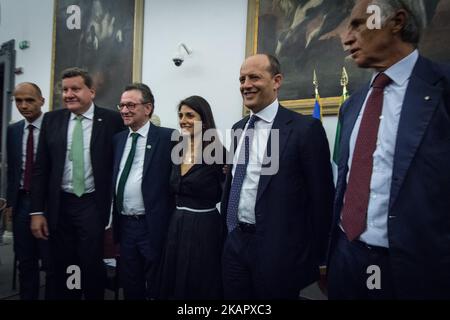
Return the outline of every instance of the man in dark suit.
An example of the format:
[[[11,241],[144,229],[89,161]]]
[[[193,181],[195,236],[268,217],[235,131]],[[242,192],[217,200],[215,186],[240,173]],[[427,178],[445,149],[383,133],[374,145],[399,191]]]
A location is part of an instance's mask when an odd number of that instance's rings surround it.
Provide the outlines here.
[[[260,54],[245,59],[240,71],[240,88],[244,103],[250,110],[251,114],[233,126],[233,130],[243,133],[235,138],[234,147],[236,151],[227,175],[221,211],[226,217],[229,234],[224,247],[223,260],[223,271],[224,293],[226,299],[298,299],[300,290],[319,279],[319,263],[324,261],[329,228],[331,224],[332,204],[334,193],[328,144],[324,129],[318,120],[290,111],[279,105],[277,95],[282,82],[280,67],[276,57]]]
[[[450,160],[450,68],[436,64],[420,56],[417,49],[421,28],[416,12],[408,1],[360,0],[353,9],[344,42],[358,67],[374,69],[371,83],[353,94],[340,110],[341,133],[337,188],[328,269],[329,298],[334,299],[411,299],[450,298],[450,174],[448,167]],[[367,24],[368,19],[367,8],[371,3],[381,7],[382,18],[381,29],[370,29]]]
[[[30,228],[30,194],[32,173],[43,116],[41,109],[45,102],[40,89],[36,84],[25,82],[17,85],[13,93],[17,109],[25,119],[10,125],[7,132],[7,152],[8,168],[7,175],[8,179],[7,192],[7,211],[12,215],[13,219],[14,251],[18,261],[20,292],[21,300],[37,300],[39,295],[40,271],[39,260],[42,259],[42,267],[48,271],[49,261],[49,249],[47,240],[38,240],[33,237]],[[46,272],[46,298],[50,298],[50,272]]]
[[[41,240],[49,237],[55,264],[56,299],[80,299],[83,292],[85,299],[103,299],[105,273],[103,261],[103,251],[104,229],[108,221],[111,206],[112,160],[112,136],[124,128],[119,113],[93,105],[95,94],[90,75],[82,69],[72,68],[64,71],[62,75],[62,98],[66,108],[47,113],[43,120],[32,184],[31,226],[33,234]],[[77,266],[81,272],[74,269],[68,266]]]
[[[171,138],[173,130],[153,125],[150,121],[151,116],[154,110],[154,97],[149,87],[141,83],[135,83],[126,87],[121,97],[119,108],[124,124],[130,129],[119,133],[114,138],[114,168],[113,173],[114,199],[113,222],[115,239],[120,243],[120,276],[123,286],[125,300],[142,300],[156,297],[155,278],[161,252],[168,225],[169,218],[174,208],[174,201],[169,188],[169,180],[171,169],[171,152],[173,144]]]

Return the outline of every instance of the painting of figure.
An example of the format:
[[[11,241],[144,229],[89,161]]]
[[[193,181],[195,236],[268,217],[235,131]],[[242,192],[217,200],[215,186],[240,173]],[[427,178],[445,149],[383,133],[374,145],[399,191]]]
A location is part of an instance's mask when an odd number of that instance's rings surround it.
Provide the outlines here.
[[[324,97],[336,97],[341,95],[342,89],[340,82],[343,66],[347,70],[349,77],[348,89],[350,93],[369,80],[371,75],[368,71],[356,67],[346,51],[342,41],[349,22],[349,16],[355,0],[249,0],[249,9],[255,11],[249,13],[248,33],[254,35],[255,41],[248,41],[247,53],[269,53],[275,55],[280,61],[284,75],[284,84],[280,93],[280,100],[300,100],[314,98],[313,74],[315,69],[317,75],[320,95]],[[450,46],[445,38],[450,32],[450,0],[414,0],[414,4],[421,13],[422,22],[425,27],[419,47],[424,55],[438,61],[450,63]]]
[[[60,74],[63,69],[74,66],[87,69],[93,77],[96,94],[95,102],[99,105],[109,108],[114,108],[120,99],[120,95],[124,87],[137,77],[133,72],[135,65],[141,63],[135,59],[135,51],[142,39],[135,37],[136,15],[136,9],[138,5],[142,5],[142,0],[119,0],[115,1],[103,0],[57,0],[55,7],[55,30],[54,53],[53,88],[53,109],[61,108]]]

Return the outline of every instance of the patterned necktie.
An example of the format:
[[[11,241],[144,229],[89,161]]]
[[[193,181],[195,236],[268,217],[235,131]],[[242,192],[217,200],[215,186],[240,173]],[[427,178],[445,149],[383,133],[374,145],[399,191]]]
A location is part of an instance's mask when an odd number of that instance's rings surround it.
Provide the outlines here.
[[[84,156],[84,151],[83,130],[82,123],[83,119],[83,115],[77,115],[75,119],[76,122],[74,128],[72,138],[71,152],[72,166],[72,181],[74,194],[80,197],[85,193],[85,183]]]
[[[123,202],[125,185],[131,169],[135,154],[136,150],[137,140],[139,138],[139,134],[137,133],[131,133],[132,143],[131,148],[126,161],[119,180],[116,197],[116,204],[119,215],[123,210]]]
[[[244,140],[241,146],[237,163],[234,175],[231,186],[230,191],[227,209],[227,222],[228,232],[231,232],[235,228],[238,223],[238,210],[242,186],[245,178],[246,173],[249,160],[250,147],[253,139],[255,122],[260,119],[256,115],[252,115],[248,122],[247,130],[244,134]]]
[[[345,200],[342,213],[342,225],[349,240],[351,241],[359,237],[366,229],[371,177],[373,165],[373,155],[375,151],[378,132],[383,103],[383,90],[392,80],[383,73],[380,73],[373,82],[372,91],[367,101],[361,122],[355,146],[347,188],[345,195]]]
[[[34,152],[34,137],[33,133],[34,127],[33,125],[29,124],[27,128],[28,128],[28,135],[26,147],[26,152],[25,169],[24,174],[23,189],[26,191],[30,191],[32,172],[33,168]]]

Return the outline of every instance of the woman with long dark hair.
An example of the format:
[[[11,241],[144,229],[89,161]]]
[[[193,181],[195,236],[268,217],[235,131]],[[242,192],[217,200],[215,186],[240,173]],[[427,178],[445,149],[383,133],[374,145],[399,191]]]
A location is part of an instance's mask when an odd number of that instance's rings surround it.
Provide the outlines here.
[[[178,106],[178,115],[182,141],[184,148],[180,151],[181,164],[174,164],[171,177],[171,184],[176,200],[176,209],[171,219],[160,271],[160,299],[222,299],[221,258],[224,234],[224,220],[216,208],[217,203],[220,202],[224,177],[223,169],[224,148],[215,134],[215,124],[209,103],[203,98],[199,96],[191,96],[180,102]],[[208,139],[211,133],[213,137]]]

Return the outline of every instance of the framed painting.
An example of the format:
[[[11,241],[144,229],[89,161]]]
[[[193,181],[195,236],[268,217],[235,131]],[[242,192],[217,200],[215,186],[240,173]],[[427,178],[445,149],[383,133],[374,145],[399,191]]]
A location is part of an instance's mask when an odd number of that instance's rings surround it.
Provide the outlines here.
[[[78,67],[86,69],[92,76],[96,92],[95,103],[104,107],[114,109],[120,99],[121,94],[125,86],[133,81],[141,81],[143,18],[144,0],[55,0],[54,16],[52,80],[51,87],[51,109],[57,109],[62,107],[61,94],[61,72],[65,69],[71,67]]]
[[[316,70],[321,103],[324,115],[332,115],[337,114],[342,93],[341,78],[343,67],[347,70],[348,78],[348,89],[350,94],[371,78],[371,71],[358,68],[353,62],[344,49],[342,42],[349,21],[349,17],[355,0],[248,0],[247,38],[246,56],[258,53],[268,53],[276,56],[280,61],[284,77],[284,81],[279,93],[279,99],[284,106],[302,113],[311,114],[314,106],[314,94],[313,75]],[[440,62],[450,62],[450,46],[444,36],[450,32],[450,24],[446,23],[450,18],[450,0],[419,0],[414,3],[421,15],[425,29],[419,45],[420,52],[430,58]]]

